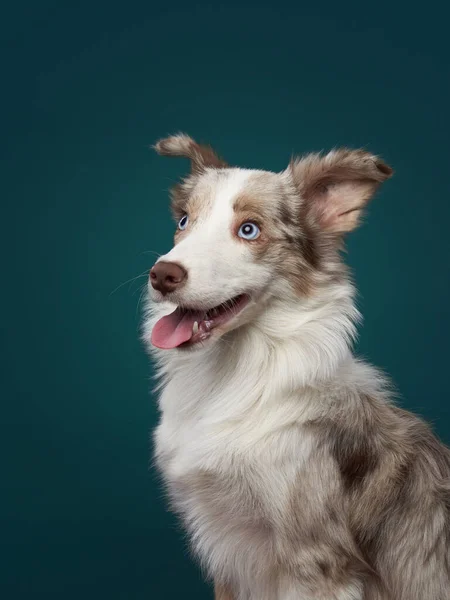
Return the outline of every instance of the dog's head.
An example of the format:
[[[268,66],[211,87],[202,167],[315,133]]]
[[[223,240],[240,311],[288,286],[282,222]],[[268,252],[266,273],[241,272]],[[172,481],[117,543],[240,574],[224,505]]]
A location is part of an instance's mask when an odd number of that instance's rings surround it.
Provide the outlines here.
[[[155,147],[158,153],[168,156],[181,156],[191,159],[191,174],[172,190],[172,207],[177,226],[174,248],[157,261],[150,273],[150,289],[154,302],[169,301],[178,307],[174,312],[157,322],[152,333],[152,343],[159,348],[193,347],[208,339],[214,339],[248,321],[258,308],[259,300],[290,294],[305,296],[314,294],[316,289],[338,274],[340,266],[339,249],[343,235],[355,228],[366,204],[382,182],[391,176],[392,170],[376,156],[362,150],[339,149],[324,155],[312,154],[293,160],[285,171],[278,173],[229,167],[210,147],[200,145],[186,135],[178,135],[159,141]]]

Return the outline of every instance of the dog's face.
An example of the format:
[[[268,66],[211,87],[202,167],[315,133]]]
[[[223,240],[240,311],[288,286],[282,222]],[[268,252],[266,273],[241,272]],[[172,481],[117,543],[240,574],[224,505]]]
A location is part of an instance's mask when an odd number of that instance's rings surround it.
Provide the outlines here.
[[[189,157],[192,163],[192,171],[189,177],[174,189],[172,206],[177,226],[174,249],[157,261],[150,274],[152,298],[157,302],[169,301],[178,307],[173,313],[160,320],[153,329],[152,343],[159,348],[197,347],[202,342],[215,339],[248,321],[258,308],[261,299],[288,293],[306,296],[313,293],[316,286],[337,272],[339,242],[343,234],[355,227],[362,209],[380,183],[391,175],[391,169],[374,156],[362,151],[339,150],[325,156],[309,155],[293,162],[281,173],[231,168],[221,161],[209,147],[200,146],[187,136],[177,136],[160,141],[155,148],[162,154]]]

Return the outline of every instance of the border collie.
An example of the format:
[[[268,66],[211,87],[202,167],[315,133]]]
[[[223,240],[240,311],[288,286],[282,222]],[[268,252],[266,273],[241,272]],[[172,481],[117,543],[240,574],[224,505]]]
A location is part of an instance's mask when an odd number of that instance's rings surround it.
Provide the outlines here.
[[[158,142],[155,147],[160,155],[187,157],[191,163],[191,173],[172,190],[172,207],[177,225],[173,250],[158,259],[150,272],[143,338],[157,361],[161,420],[155,432],[156,460],[174,509],[183,521],[195,553],[215,587],[216,600],[450,600],[450,450],[438,441],[424,421],[393,405],[388,383],[381,373],[351,354],[359,315],[354,303],[354,289],[341,256],[344,236],[357,226],[363,209],[378,188],[393,172],[381,159],[363,150],[342,149],[295,158],[282,173],[231,167],[210,148],[181,133]]]

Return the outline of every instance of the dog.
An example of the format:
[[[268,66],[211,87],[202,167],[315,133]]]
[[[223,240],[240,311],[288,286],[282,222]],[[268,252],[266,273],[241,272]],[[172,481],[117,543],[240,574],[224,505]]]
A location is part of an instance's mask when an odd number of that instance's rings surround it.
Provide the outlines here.
[[[365,206],[393,170],[379,158],[363,150],[338,149],[325,154],[310,154],[292,160],[282,173],[231,167],[209,146],[199,144],[187,135],[179,134],[159,141],[154,148],[160,155],[188,158],[192,170],[172,191],[172,208],[177,225],[174,248],[159,258],[150,271],[143,337],[156,362],[161,419],[154,433],[155,459],[174,510],[181,517],[196,556],[215,587],[216,600],[450,600],[450,451],[421,419],[395,406],[389,382],[378,370],[353,356],[352,347],[359,319],[350,275],[341,258],[345,236],[358,225]]]

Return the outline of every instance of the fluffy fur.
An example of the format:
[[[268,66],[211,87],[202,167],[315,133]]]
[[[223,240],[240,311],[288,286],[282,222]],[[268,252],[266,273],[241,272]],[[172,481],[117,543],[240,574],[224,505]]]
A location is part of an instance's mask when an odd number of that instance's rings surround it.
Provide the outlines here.
[[[173,191],[173,208],[176,219],[189,214],[189,226],[176,234],[174,248],[159,260],[179,262],[188,272],[187,284],[166,297],[150,289],[143,334],[156,360],[159,378],[161,420],[155,432],[156,459],[173,506],[185,524],[195,553],[216,587],[216,598],[226,600],[449,600],[450,591],[450,453],[422,421],[392,404],[386,379],[372,367],[354,358],[351,349],[359,316],[353,302],[354,290],[340,256],[343,234],[354,228],[367,201],[393,171],[379,159],[363,151],[341,150],[294,160],[282,174],[230,168],[209,148],[201,146],[185,135],[158,142],[159,153],[190,158],[193,172]],[[247,307],[203,344],[161,351],[150,346],[150,336],[155,321],[178,306],[207,310],[243,292],[251,297]],[[257,222],[262,234],[255,241],[242,240],[237,234],[240,223]]]

